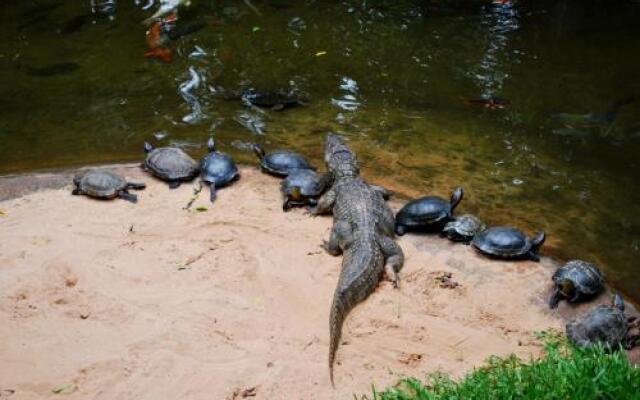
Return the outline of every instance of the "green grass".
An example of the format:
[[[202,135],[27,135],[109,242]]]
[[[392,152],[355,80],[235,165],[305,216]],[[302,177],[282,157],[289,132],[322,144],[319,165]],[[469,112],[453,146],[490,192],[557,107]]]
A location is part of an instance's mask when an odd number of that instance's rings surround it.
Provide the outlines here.
[[[513,355],[505,358],[489,357],[486,366],[474,370],[457,382],[441,374],[431,374],[423,381],[413,378],[402,379],[397,385],[382,392],[373,391],[372,396],[363,396],[361,400],[461,400],[480,399],[495,400],[506,399],[589,400],[593,399],[604,400],[640,400],[640,368],[631,366],[625,354],[619,351],[609,351],[601,347],[579,349],[569,345],[564,337],[555,332],[540,334],[545,343],[545,353],[542,358],[526,362]]]

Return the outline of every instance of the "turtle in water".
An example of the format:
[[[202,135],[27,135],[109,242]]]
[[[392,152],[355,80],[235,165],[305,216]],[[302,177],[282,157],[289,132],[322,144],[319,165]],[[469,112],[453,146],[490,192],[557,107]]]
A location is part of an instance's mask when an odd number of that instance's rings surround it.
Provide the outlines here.
[[[445,223],[451,220],[453,211],[463,198],[463,189],[457,186],[453,191],[449,201],[437,196],[428,196],[416,199],[409,202],[397,213],[395,221],[395,230],[398,235],[403,235],[408,231],[437,231],[442,229]]]
[[[144,147],[146,158],[142,165],[144,169],[149,171],[157,177],[169,183],[169,187],[173,189],[179,187],[182,181],[187,181],[191,180],[199,174],[199,167],[198,163],[181,149],[173,147],[165,147],[155,148],[146,141]]]
[[[533,238],[527,237],[523,232],[516,228],[508,226],[498,226],[486,229],[476,235],[472,241],[472,245],[481,252],[492,257],[508,259],[530,259],[535,261],[539,261],[538,250],[545,240],[545,233],[539,230]]]
[[[479,219],[475,216],[470,214],[464,214],[447,223],[443,230],[443,234],[451,240],[454,241],[469,243],[477,233],[485,229],[486,225]]]
[[[628,349],[632,347],[637,340],[637,336],[633,335],[628,335],[629,329],[629,321],[635,322],[633,318],[628,318],[624,312],[624,302],[622,296],[616,293],[613,297],[611,305],[602,304],[593,308],[575,320],[566,325],[566,333],[569,340],[577,346],[584,347],[599,343],[611,348],[616,348],[620,345]]]
[[[73,180],[75,187],[71,194],[76,195],[85,195],[96,198],[105,199],[121,198],[134,203],[137,202],[137,196],[128,192],[128,189],[142,190],[147,186],[141,182],[132,182],[128,181],[121,176],[111,171],[105,170],[90,170],[84,173],[76,175]]]
[[[287,177],[281,182],[281,190],[285,199],[282,207],[285,212],[291,209],[292,206],[297,205],[303,206],[306,205],[315,206],[319,197],[331,183],[331,175],[327,173],[321,174],[309,169],[292,170]]]
[[[565,299],[570,302],[574,302],[590,298],[601,292],[604,288],[604,279],[602,273],[596,265],[582,260],[573,260],[568,262],[556,270],[552,277],[555,287],[554,292],[549,301],[549,307],[553,309],[557,307],[560,300]]]
[[[252,146],[254,152],[259,158],[262,171],[279,177],[285,177],[293,170],[299,170],[304,169],[315,170],[301,154],[288,150],[277,150],[266,154],[264,150],[257,143]]]
[[[239,178],[239,171],[234,161],[229,155],[216,151],[214,137],[210,137],[207,143],[209,153],[202,158],[201,163],[201,181],[208,183],[210,187],[210,200],[214,203],[216,196],[216,188],[222,187]]]
[[[244,91],[240,97],[243,102],[262,108],[268,108],[275,111],[281,111],[287,108],[289,108],[306,105],[308,101],[305,96],[294,91],[287,92],[283,90],[271,90],[273,91],[251,89]]]

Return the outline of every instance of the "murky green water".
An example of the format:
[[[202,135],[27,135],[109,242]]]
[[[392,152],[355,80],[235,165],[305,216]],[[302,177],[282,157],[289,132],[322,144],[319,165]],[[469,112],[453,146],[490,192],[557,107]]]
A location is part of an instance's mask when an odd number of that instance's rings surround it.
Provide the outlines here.
[[[271,147],[290,146],[308,154],[321,164],[321,143],[327,129],[348,135],[363,162],[365,175],[411,197],[429,192],[446,196],[454,185],[462,185],[467,192],[459,211],[473,212],[493,223],[510,223],[528,230],[543,228],[550,235],[543,251],[563,259],[578,257],[599,262],[616,288],[639,301],[640,213],[639,161],[640,149],[640,23],[640,4],[629,1],[538,1],[499,6],[483,2],[447,7],[422,1],[252,1],[255,10],[242,1],[193,0],[191,8],[181,11],[178,26],[197,21],[206,23],[202,30],[167,43],[175,58],[168,64],[146,57],[145,27],[141,23],[157,6],[145,11],[132,0],[119,0],[114,20],[93,16],[89,1],[26,0],[0,3],[0,174],[77,164],[141,159],[143,140],[183,146],[194,155],[202,154],[206,137],[213,131],[222,148],[246,163],[254,161],[245,144],[256,141]],[[310,105],[281,112],[252,109],[220,97],[220,89],[235,89],[242,85],[269,89],[293,87],[309,93]],[[199,121],[190,125],[182,121],[195,109],[179,93],[180,85],[190,80],[190,66],[200,79],[200,86],[190,91],[203,111]],[[503,109],[493,110],[464,102],[465,98],[484,95],[505,98],[512,102]],[[637,95],[639,100],[620,107],[615,115],[569,116],[552,117],[557,113],[605,113],[614,101]],[[193,54],[199,47],[206,55]]]

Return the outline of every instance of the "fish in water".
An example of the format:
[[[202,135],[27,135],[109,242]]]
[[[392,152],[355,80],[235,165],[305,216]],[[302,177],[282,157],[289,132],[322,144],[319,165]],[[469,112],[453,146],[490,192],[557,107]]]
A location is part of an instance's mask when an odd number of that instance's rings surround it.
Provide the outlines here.
[[[81,29],[85,24],[88,20],[88,15],[79,15],[67,21],[62,27],[59,31],[59,33],[65,35],[73,33]]]
[[[165,44],[167,40],[166,36],[162,32],[161,23],[157,21],[150,26],[145,35],[147,44],[150,49],[154,49],[155,48],[160,47]]]
[[[619,100],[611,102],[608,109],[603,112],[594,112],[582,114],[572,113],[558,113],[550,115],[552,120],[563,124],[567,127],[580,127],[584,128],[593,127],[602,127],[611,125],[614,121],[621,107],[633,103],[635,100],[635,96],[629,96],[629,97]]]
[[[42,67],[27,67],[27,75],[31,76],[42,77],[49,77],[59,75],[64,75],[69,74],[73,72],[79,68],[78,64],[74,62],[64,62],[62,63],[57,63]]]
[[[498,109],[502,109],[511,104],[510,100],[505,98],[491,96],[487,97],[481,96],[472,96],[470,97],[464,97],[463,99],[466,104],[474,105],[479,106],[493,110]]]
[[[161,46],[159,47],[155,47],[144,53],[144,57],[149,58],[157,58],[169,64],[172,60],[172,53],[170,49],[166,47]]]

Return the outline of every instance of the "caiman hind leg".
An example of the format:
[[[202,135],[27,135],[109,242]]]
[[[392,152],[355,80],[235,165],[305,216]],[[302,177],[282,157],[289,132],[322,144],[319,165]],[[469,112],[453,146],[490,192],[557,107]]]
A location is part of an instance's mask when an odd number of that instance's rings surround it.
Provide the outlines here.
[[[385,272],[388,278],[393,284],[395,288],[399,288],[399,272],[403,266],[404,262],[404,255],[400,246],[392,239],[390,237],[380,235],[378,240],[381,250],[385,258]]]
[[[328,214],[332,212],[333,208],[336,198],[336,194],[334,190],[329,190],[323,195],[319,198],[317,205],[309,210],[309,214],[314,216],[324,214]]]
[[[350,246],[353,241],[353,232],[349,223],[345,221],[335,221],[332,228],[329,241],[324,241],[322,246],[330,255],[337,256],[341,254],[344,250]]]

